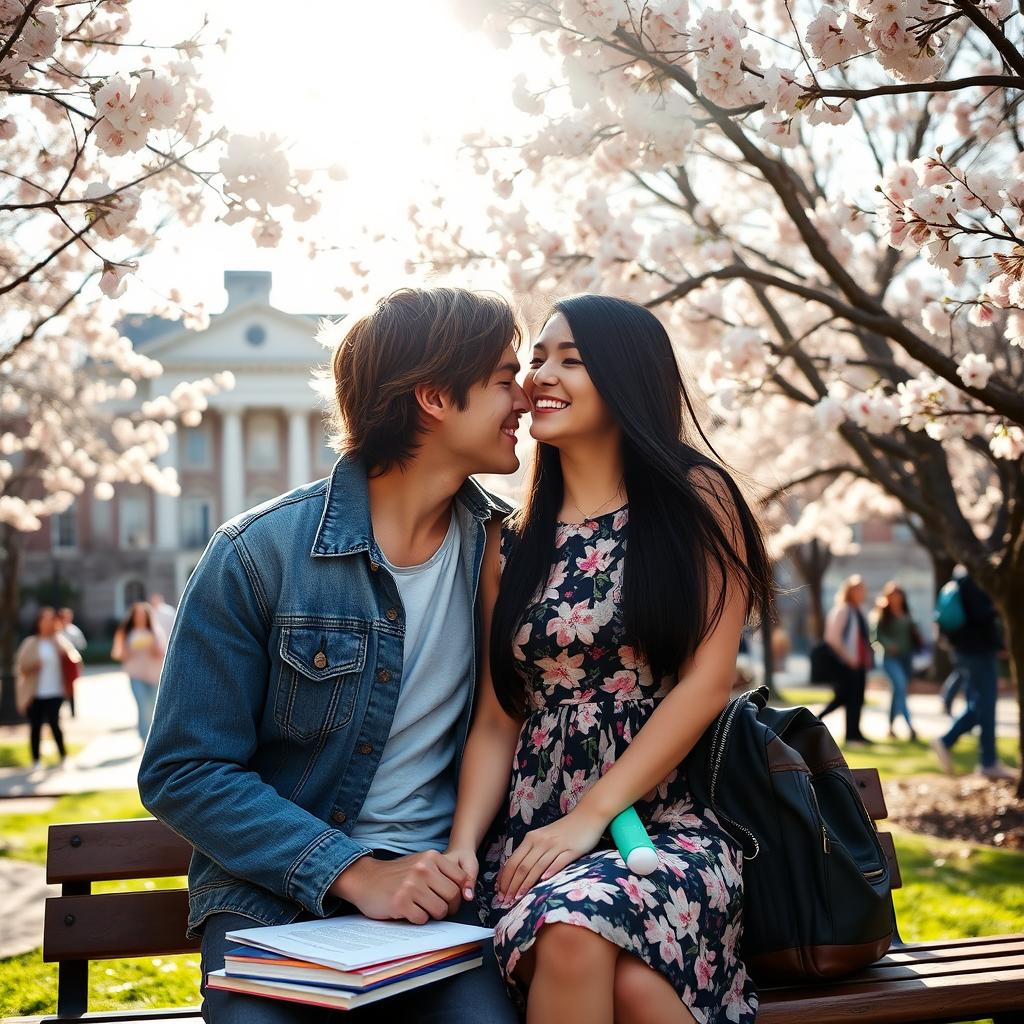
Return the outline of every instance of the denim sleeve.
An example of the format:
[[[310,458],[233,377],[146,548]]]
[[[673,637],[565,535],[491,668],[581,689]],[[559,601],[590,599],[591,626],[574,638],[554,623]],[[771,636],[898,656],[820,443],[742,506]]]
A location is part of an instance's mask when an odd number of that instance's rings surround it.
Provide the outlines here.
[[[152,813],[225,870],[295,902],[319,917],[331,912],[339,901],[327,892],[332,882],[346,867],[369,850],[277,793],[248,766],[255,752],[271,674],[268,641],[270,614],[253,564],[239,542],[223,532],[216,533],[183,593],[161,679],[157,710],[139,772],[141,800]]]

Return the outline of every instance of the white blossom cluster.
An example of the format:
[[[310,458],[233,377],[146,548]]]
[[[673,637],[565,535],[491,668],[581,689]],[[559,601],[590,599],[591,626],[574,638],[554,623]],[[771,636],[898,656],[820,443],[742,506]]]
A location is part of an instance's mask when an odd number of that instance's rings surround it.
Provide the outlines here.
[[[131,0],[86,5],[0,0],[0,148],[5,173],[0,181],[0,520],[23,530],[37,530],[45,516],[62,510],[87,486],[101,499],[111,497],[115,483],[128,480],[173,492],[177,480],[155,462],[177,424],[198,424],[211,393],[233,385],[228,374],[179,386],[167,397],[140,402],[137,385],[158,378],[163,369],[114,328],[124,311],[115,303],[158,240],[160,227],[172,220],[186,226],[197,222],[211,198],[218,202],[228,223],[247,222],[260,246],[276,244],[282,233],[282,216],[305,221],[320,208],[313,173],[291,167],[281,138],[232,135],[212,125],[213,100],[202,84],[204,42],[198,38],[163,46],[152,40],[138,46],[131,31]],[[173,290],[143,311],[201,327],[206,313]]]

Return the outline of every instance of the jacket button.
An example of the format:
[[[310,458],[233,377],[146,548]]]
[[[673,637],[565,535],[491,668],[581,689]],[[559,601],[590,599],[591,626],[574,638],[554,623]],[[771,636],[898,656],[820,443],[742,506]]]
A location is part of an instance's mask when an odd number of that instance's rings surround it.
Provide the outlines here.
[[[326,654],[322,651],[318,651],[314,657],[313,662],[314,666],[318,669],[324,669],[327,665],[327,659]]]
[[[359,753],[366,755],[371,754],[374,750],[372,743],[364,742],[359,745],[358,749]]]
[[[387,683],[391,678],[391,673],[385,669],[381,669],[376,674],[376,680],[380,683]]]
[[[398,611],[394,608],[389,608],[385,613],[385,615],[388,620],[393,622],[397,620],[398,616]]]
[[[335,811],[332,816],[333,821],[338,824],[343,824],[347,819],[347,815],[342,811]]]
[[[369,564],[370,571],[376,573],[379,569],[379,564],[376,562],[371,560]]]

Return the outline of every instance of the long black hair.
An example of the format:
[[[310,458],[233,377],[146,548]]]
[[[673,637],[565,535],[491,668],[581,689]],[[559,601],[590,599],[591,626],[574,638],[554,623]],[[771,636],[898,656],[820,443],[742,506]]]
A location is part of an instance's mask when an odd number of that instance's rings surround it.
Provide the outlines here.
[[[711,452],[715,452],[699,424],[664,326],[647,308],[616,298],[586,294],[555,302],[550,316],[560,312],[566,319],[583,362],[597,390],[621,428],[625,486],[629,503],[628,556],[625,561],[622,597],[624,637],[647,662],[655,679],[677,672],[717,624],[725,607],[727,579],[737,576],[745,591],[747,616],[770,617],[774,590],[773,574],[760,527],[736,483],[719,462],[689,444],[690,423]],[[511,536],[492,622],[490,660],[496,695],[507,713],[521,715],[527,707],[526,682],[516,668],[511,648],[525,612],[544,583],[555,555],[556,521],[565,494],[558,448],[539,442],[534,459],[526,500],[521,510],[510,519]]]

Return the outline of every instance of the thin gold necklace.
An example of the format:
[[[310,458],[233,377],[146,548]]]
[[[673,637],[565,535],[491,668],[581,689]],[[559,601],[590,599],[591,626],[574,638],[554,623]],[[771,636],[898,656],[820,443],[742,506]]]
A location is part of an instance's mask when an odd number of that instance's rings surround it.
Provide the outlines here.
[[[582,509],[575,500],[570,499],[571,503],[583,517],[584,522],[591,520],[605,506],[611,502],[619,498],[622,488],[622,482],[621,479],[614,494],[595,507],[594,511],[589,514]]]

